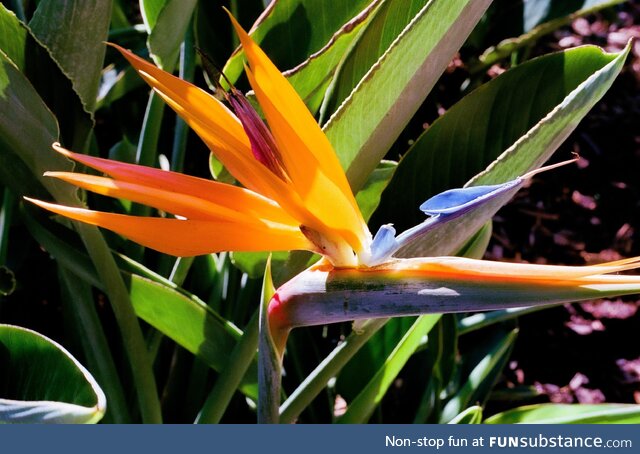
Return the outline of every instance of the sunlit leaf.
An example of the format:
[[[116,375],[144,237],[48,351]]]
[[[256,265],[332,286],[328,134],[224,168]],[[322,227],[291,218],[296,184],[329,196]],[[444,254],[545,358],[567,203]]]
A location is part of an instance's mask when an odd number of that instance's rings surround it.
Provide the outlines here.
[[[471,1],[467,0],[435,0],[428,3],[416,14],[361,81],[331,118],[325,126],[325,132],[336,150],[341,163],[346,170],[352,188],[356,191],[360,189],[427,95],[456,52],[489,5],[490,0]]]
[[[111,17],[111,1],[99,0],[41,0],[30,22],[29,26],[35,35],[50,51],[53,57],[59,64],[71,81],[86,110],[92,112],[95,107],[105,51],[104,41],[106,41]]]
[[[518,423],[541,424],[640,424],[640,405],[626,404],[540,404],[521,407],[494,415],[483,422],[489,424],[513,424]]]
[[[0,368],[3,372],[0,376],[0,423],[95,423],[101,419],[106,409],[106,399],[98,384],[88,371],[59,344],[31,330],[9,325],[0,325]]]

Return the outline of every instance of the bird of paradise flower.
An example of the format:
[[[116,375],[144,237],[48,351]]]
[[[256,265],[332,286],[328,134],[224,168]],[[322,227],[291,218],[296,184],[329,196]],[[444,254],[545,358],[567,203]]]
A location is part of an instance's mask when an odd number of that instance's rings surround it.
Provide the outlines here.
[[[212,95],[165,72],[128,51],[114,45],[154,90],[183,118],[244,188],[172,172],[73,153],[54,143],[54,150],[110,177],[56,171],[47,174],[93,192],[145,204],[176,216],[172,218],[140,217],[95,211],[28,199],[36,205],[75,220],[107,228],[145,246],[175,256],[190,256],[225,251],[307,250],[320,254],[324,259],[277,290],[268,309],[269,326],[280,358],[290,329],[301,326],[371,318],[501,308],[556,303],[640,292],[640,277],[615,273],[640,267],[640,257],[583,267],[512,264],[453,257],[394,258],[394,252],[441,221],[445,222],[494,197],[513,194],[535,171],[501,185],[452,190],[435,197],[420,207],[431,218],[397,237],[391,225],[383,226],[373,239],[360,211],[333,148],[297,93],[257,44],[232,18],[249,65],[244,69],[269,127],[265,124],[244,96],[233,88],[225,95],[231,110]]]

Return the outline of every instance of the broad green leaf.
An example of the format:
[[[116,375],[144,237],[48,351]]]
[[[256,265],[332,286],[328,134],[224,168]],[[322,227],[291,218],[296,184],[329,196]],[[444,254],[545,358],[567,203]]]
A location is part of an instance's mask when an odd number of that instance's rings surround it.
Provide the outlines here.
[[[43,173],[48,170],[72,170],[72,164],[65,158],[53,151],[50,145],[58,139],[58,129],[56,120],[28,80],[5,54],[0,51],[0,159],[3,164],[0,168],[0,180],[11,187],[14,193],[21,195],[43,195],[42,187],[46,188],[57,200],[72,204],[75,200],[75,189],[55,179],[42,177]]]
[[[480,424],[482,421],[482,407],[478,406],[473,406],[466,409],[449,421],[449,424]]]
[[[172,339],[184,348],[197,356],[209,366],[216,370],[221,370],[226,366],[228,356],[243,333],[231,323],[225,320],[194,295],[161,284],[134,274],[126,277],[130,296],[136,315]],[[253,363],[242,384],[241,390],[250,397],[257,398],[255,379],[255,363]]]
[[[336,32],[370,4],[372,0],[357,0],[341,2],[333,2],[309,0],[274,0],[252,29],[251,36],[265,51],[276,65],[282,70],[294,68],[304,62],[309,56],[317,53],[327,46]],[[223,70],[231,82],[235,83],[242,72],[244,58],[242,50],[238,49],[227,62]]]
[[[180,46],[184,39],[185,33],[191,22],[191,18],[198,0],[142,0],[145,22],[149,35],[147,44],[151,55],[155,63],[160,67],[171,72],[177,63],[180,51]]]
[[[606,54],[597,48],[586,46],[542,57],[512,69],[465,97],[423,133],[400,162],[394,176],[383,194],[379,209],[374,215],[374,223],[392,222],[401,230],[420,223],[424,218],[417,208],[427,198],[452,187],[462,186],[466,180],[477,174],[467,185],[495,184],[505,182],[536,168],[546,161],[611,85],[623,65],[628,49],[618,54]],[[428,235],[396,254],[402,256],[445,255],[458,248],[507,201],[506,197],[497,199],[474,212],[474,216],[465,216],[430,231]]]
[[[397,162],[391,161],[383,160],[369,176],[362,189],[356,194],[356,200],[363,216],[367,222],[380,203],[380,198],[383,191],[391,179],[397,166]]]
[[[523,27],[522,34],[516,37],[505,39],[496,45],[486,49],[479,58],[481,64],[472,67],[470,71],[475,72],[488,67],[500,60],[507,57],[517,50],[526,46],[532,45],[542,37],[564,26],[572,23],[576,19],[622,3],[627,0],[588,0],[576,2],[568,2],[564,0],[535,0],[525,2],[523,6]],[[503,19],[511,21],[514,19],[510,16]]]
[[[284,73],[288,80],[292,84],[311,112],[315,114],[319,109],[323,101],[326,92],[346,52],[358,38],[360,34],[372,18],[379,2],[372,2],[366,9],[344,25],[333,35],[328,43],[317,52],[313,53],[304,61],[292,69]]]
[[[409,359],[419,346],[423,339],[431,330],[440,319],[440,315],[426,315],[418,318],[407,332],[388,357],[383,365],[353,401],[348,403],[347,411],[336,420],[340,423],[366,423],[377,406],[382,400],[388,389]]]
[[[440,418],[440,422],[448,422],[452,420],[464,410],[469,404],[485,400],[486,392],[492,387],[501,372],[502,368],[510,353],[517,334],[517,330],[513,330],[504,334],[500,332],[496,333],[488,346],[484,347],[484,355],[468,374],[462,386],[459,390],[447,403],[442,412]],[[469,358],[463,358],[461,363],[468,364]]]
[[[455,253],[456,256],[460,256],[479,259],[483,258],[484,255],[491,239],[492,231],[492,222],[489,221],[481,227],[481,229],[472,236],[469,240],[460,250]]]
[[[105,46],[111,18],[112,0],[41,0],[29,24],[30,28],[38,39],[49,49],[52,55],[72,82],[74,88],[88,112],[93,112],[96,102],[105,52]]]
[[[374,17],[367,26],[344,60],[335,79],[332,83],[331,88],[322,107],[322,119],[328,118],[349,95],[370,69],[378,60],[411,21],[430,0],[386,0],[381,2],[379,8],[373,12]]]
[[[516,408],[492,416],[483,422],[487,424],[514,424],[518,423],[537,424],[640,424],[640,405],[626,404],[539,404]]]
[[[416,111],[447,65],[489,5],[490,0],[432,0],[425,5],[387,49],[331,118],[325,126],[325,132],[333,145],[344,168],[354,191],[359,190]]]
[[[154,28],[157,22],[159,16],[162,10],[171,0],[139,0],[140,11],[145,25],[147,29],[148,34],[151,34],[152,29]]]
[[[116,30],[121,29],[130,28],[131,24],[126,16],[124,0],[114,0],[112,6],[111,23],[111,27]]]
[[[0,49],[22,70],[24,70],[25,64],[25,44],[27,41],[27,29],[22,22],[20,22],[14,13],[5,8],[4,5],[0,5]]]
[[[99,385],[86,369],[67,351],[59,344],[31,330],[9,325],[0,325],[0,399],[0,423],[96,423],[103,417],[106,407],[106,398]]]
[[[16,18],[13,13],[0,4],[0,23],[3,30],[0,34],[0,52],[4,52],[7,56],[26,77],[44,103],[61,123],[61,139],[66,142],[67,146],[80,150],[85,147],[88,134],[92,126],[92,120],[82,104],[80,97],[73,87],[71,81],[51,55],[51,51],[41,44],[26,26]]]

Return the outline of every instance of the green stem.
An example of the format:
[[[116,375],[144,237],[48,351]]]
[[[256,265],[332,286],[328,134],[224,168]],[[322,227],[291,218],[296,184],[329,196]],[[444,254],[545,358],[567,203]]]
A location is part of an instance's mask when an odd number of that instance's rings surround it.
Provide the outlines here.
[[[284,403],[280,408],[280,423],[293,423],[302,412],[325,387],[331,378],[335,377],[338,373],[347,363],[374,334],[386,324],[389,319],[384,318],[366,321],[359,330],[352,332],[342,344],[334,349],[298,387]]]
[[[161,97],[153,90],[149,96],[148,102],[138,143],[136,155],[136,163],[140,165],[149,166],[153,167],[156,164],[159,139],[164,111],[165,104]],[[143,205],[136,204],[132,207],[131,214],[133,215],[144,216],[150,214],[150,207]]]
[[[111,354],[107,340],[95,308],[90,286],[72,272],[60,265],[59,274],[65,303],[70,305],[70,312],[74,320],[74,325],[78,330],[83,350],[90,369],[105,392],[108,402],[107,415],[111,417],[112,422],[119,424],[131,422],[122,386],[115,363]]]
[[[105,287],[115,318],[120,330],[124,347],[130,365],[143,423],[161,423],[162,419],[156,384],[152,369],[152,365],[139,324],[129,297],[128,291],[112,254],[99,230],[95,227],[77,222],[75,225],[83,240],[96,269]]]
[[[186,36],[181,46],[179,69],[179,75],[181,79],[188,81],[193,81],[195,72],[195,48],[194,43],[193,24],[187,28]],[[176,120],[174,138],[171,162],[171,170],[179,172],[183,170],[189,127],[181,117],[177,116]]]
[[[461,319],[458,323],[458,333],[461,335],[481,329],[485,328],[491,325],[513,319],[523,315],[535,312],[549,308],[550,306],[532,306],[530,307],[511,308],[507,309],[474,314],[470,316]]]
[[[255,357],[256,351],[258,347],[258,333],[259,311],[256,311],[244,330],[244,334],[233,350],[225,368],[218,377],[216,382],[195,422],[201,424],[214,424],[220,421],[233,396],[235,391],[239,386],[245,374]]]
[[[366,423],[401,370],[420,344],[422,339],[436,324],[440,318],[440,313],[419,317],[390,354],[383,365],[365,387],[349,405],[346,412],[336,420],[340,423]]]
[[[175,261],[169,280],[179,287],[182,286],[191,267],[195,258],[196,257],[179,257]]]

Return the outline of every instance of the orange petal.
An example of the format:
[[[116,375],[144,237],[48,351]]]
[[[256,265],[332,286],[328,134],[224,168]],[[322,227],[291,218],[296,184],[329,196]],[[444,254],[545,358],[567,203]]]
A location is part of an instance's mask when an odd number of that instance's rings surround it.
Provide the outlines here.
[[[134,66],[141,76],[189,125],[203,140],[231,173],[246,187],[268,196],[283,186],[274,180],[278,180],[271,172],[254,158],[251,152],[249,140],[240,122],[232,112],[214,97],[203,90],[162,70],[119,46],[111,44]]]
[[[236,209],[240,208],[238,201],[233,198],[226,200],[224,204],[217,204],[190,195],[129,182],[120,181],[109,178],[66,172],[46,172],[45,176],[54,177],[99,194],[116,198],[122,198],[146,205],[177,215],[191,219],[230,222],[260,223],[264,219],[248,215]],[[294,222],[288,226],[298,228]]]
[[[142,245],[161,252],[177,256],[192,256],[223,251],[269,251],[302,249],[313,251],[313,247],[297,229],[280,225],[265,224],[260,226],[238,222],[228,222],[142,217],[138,217],[93,211],[81,208],[68,207],[27,198],[25,199],[45,209],[75,220],[109,229]]]
[[[54,144],[52,148],[67,157],[106,174],[118,180],[161,189],[170,188],[172,192],[192,196],[219,205],[223,205],[249,216],[286,224],[295,225],[299,224],[276,203],[252,191],[238,187],[213,181],[149,167],[126,163],[74,153],[63,148],[58,144]]]
[[[288,173],[298,194],[309,211],[324,223],[327,229],[340,234],[358,251],[368,240],[368,231],[360,213],[343,170],[330,143],[305,105],[288,81],[236,21],[231,17],[251,68],[247,74],[279,148]]]
[[[427,258],[400,259],[374,268],[371,271],[397,272],[398,276],[407,277],[413,275],[418,275],[440,276],[445,278],[488,281],[489,280],[515,282],[552,282],[556,284],[565,282],[569,285],[596,283],[605,283],[618,280],[623,281],[627,278],[638,280],[638,276],[612,276],[608,274],[640,268],[640,257],[589,266],[568,266],[531,264],[500,262],[454,257],[433,257]]]

